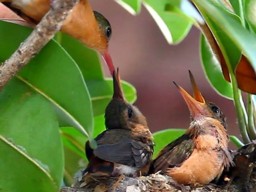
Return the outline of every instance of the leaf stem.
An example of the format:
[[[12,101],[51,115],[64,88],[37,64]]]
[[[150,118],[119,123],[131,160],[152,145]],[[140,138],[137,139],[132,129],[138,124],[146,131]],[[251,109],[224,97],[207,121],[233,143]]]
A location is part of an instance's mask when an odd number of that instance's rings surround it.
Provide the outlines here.
[[[248,94],[247,97],[247,110],[248,126],[248,131],[250,139],[252,140],[256,139],[256,131],[254,123],[253,114],[253,107],[252,98],[251,94]]]
[[[244,3],[242,2],[245,2],[241,0],[237,1],[239,2],[239,10],[240,8],[239,12],[240,12],[241,23],[244,28],[246,28],[245,18],[244,13]]]
[[[232,85],[233,90],[234,102],[235,107],[238,121],[238,124],[244,143],[248,143],[251,141],[248,134],[247,129],[247,119],[245,107],[243,101],[241,92],[238,88],[238,87],[234,73],[230,70],[230,74]]]

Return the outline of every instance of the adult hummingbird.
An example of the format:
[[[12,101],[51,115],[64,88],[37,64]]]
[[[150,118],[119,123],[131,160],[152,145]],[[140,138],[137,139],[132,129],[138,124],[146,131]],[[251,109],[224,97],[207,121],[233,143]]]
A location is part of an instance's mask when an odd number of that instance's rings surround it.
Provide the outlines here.
[[[112,99],[108,105],[105,112],[105,120],[106,130],[104,131],[95,138],[97,145],[96,149],[92,149],[89,144],[89,142],[86,143],[85,151],[89,162],[88,167],[84,171],[96,176],[117,176],[121,175],[132,176],[136,176],[147,173],[149,168],[151,159],[153,152],[153,141],[151,133],[148,127],[146,119],[137,107],[128,103],[124,98],[124,97],[120,83],[119,70],[113,72],[113,83],[114,91]]]
[[[114,68],[111,57],[108,51],[108,45],[111,35],[112,31],[111,26],[108,20],[101,14],[99,12],[93,11],[88,0],[80,0],[74,7],[72,11],[65,20],[61,29],[64,32],[79,40],[88,47],[96,50],[102,55],[108,66],[112,75]],[[29,22],[37,24],[47,12],[50,8],[51,0],[0,0],[2,2],[13,10],[14,10],[23,18]]]
[[[185,90],[174,82],[179,91],[186,103],[190,111],[191,119],[190,126],[183,135],[166,146],[152,163],[150,171],[154,173],[159,171],[171,177],[180,184],[191,185],[202,185],[207,184],[215,179],[218,179],[221,175],[224,168],[228,168],[232,163],[231,155],[228,149],[228,144],[229,138],[226,132],[226,119],[219,107],[212,103],[206,102],[196,84],[191,72],[189,72],[194,94],[194,97],[190,96]]]

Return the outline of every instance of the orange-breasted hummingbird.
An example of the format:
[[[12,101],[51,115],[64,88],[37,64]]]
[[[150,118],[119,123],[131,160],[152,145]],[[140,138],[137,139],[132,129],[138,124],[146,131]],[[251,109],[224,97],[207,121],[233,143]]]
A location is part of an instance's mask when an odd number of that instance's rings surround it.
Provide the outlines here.
[[[113,73],[114,69],[112,59],[108,51],[108,45],[111,35],[112,31],[111,26],[107,19],[101,14],[95,11],[93,11],[88,0],[80,0],[74,7],[72,11],[68,16],[62,26],[61,31],[66,33],[79,40],[88,47],[96,50],[102,55],[104,59],[107,64],[111,74]],[[37,24],[47,12],[50,8],[51,0],[0,0],[2,2],[12,9],[16,11],[21,17],[30,22]]]
[[[228,144],[229,138],[226,132],[226,119],[219,107],[212,103],[206,102],[196,84],[191,72],[189,71],[191,83],[193,88],[194,96],[189,95],[185,90],[174,82],[179,91],[186,103],[190,111],[191,117],[191,122],[189,127],[183,135],[166,146],[159,154],[155,160],[151,163],[151,172],[155,173],[159,171],[173,178],[177,183],[188,185],[202,185],[207,184],[215,179],[218,179],[222,173],[224,168],[228,168],[232,163],[231,155],[228,149]]]
[[[153,152],[153,139],[150,131],[148,127],[146,119],[137,107],[128,103],[124,98],[120,82],[119,72],[118,70],[113,72],[113,83],[114,91],[112,99],[106,108],[105,115],[105,120],[106,130],[99,134],[95,139],[97,147],[93,150],[87,141],[85,149],[89,164],[85,171],[94,176],[118,176],[122,175],[131,176],[135,176],[147,174]]]

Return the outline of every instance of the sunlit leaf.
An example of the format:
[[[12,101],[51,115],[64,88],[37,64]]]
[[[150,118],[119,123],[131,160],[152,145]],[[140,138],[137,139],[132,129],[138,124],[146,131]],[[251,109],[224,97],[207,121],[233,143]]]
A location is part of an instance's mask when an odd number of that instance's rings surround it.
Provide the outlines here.
[[[172,4],[171,1],[165,0],[158,1],[152,0],[145,0],[144,3],[145,6],[155,21],[162,32],[168,43],[173,44],[179,43],[181,41],[185,38],[189,31],[191,27],[193,22],[190,17],[189,17],[183,13],[180,9]]]
[[[143,0],[115,0],[115,1],[128,11],[130,13],[134,15],[139,13],[141,9],[141,1]]]
[[[225,68],[229,68],[229,73],[235,73],[239,88],[247,92],[252,93],[256,93],[256,87],[252,85],[256,84],[256,76],[255,69],[252,64],[250,58],[256,62],[256,58],[254,52],[253,48],[250,44],[254,41],[256,42],[256,38],[246,30],[240,21],[235,15],[212,3],[204,3],[195,1],[200,11],[206,20],[207,23],[218,43],[218,47],[221,51],[221,53],[215,50],[214,52],[219,60],[223,70],[223,73],[226,79],[229,80],[229,74]],[[213,8],[217,14],[212,14],[208,9]],[[230,24],[232,23],[238,27],[236,29]],[[242,51],[245,56],[241,56]],[[214,43],[211,39],[210,44]],[[224,59],[221,59],[223,54]],[[246,43],[248,45],[245,49]],[[246,36],[247,33],[248,39]]]
[[[229,99],[233,99],[233,94],[232,85],[224,79],[221,68],[219,62],[215,57],[212,51],[204,37],[205,36],[201,36],[200,45],[201,60],[202,66],[206,76],[213,87],[218,93],[225,97]]]
[[[255,71],[256,69],[256,56],[255,52],[256,46],[256,36],[245,29],[237,19],[229,13],[218,7],[211,0],[205,1],[194,0],[194,1],[199,8],[201,13],[205,15],[204,18],[208,18],[211,20],[210,22],[214,23],[226,36],[230,38],[235,45],[229,50],[230,54],[229,53],[229,58],[232,58],[232,51],[236,48],[237,48],[241,51],[243,51],[244,55],[247,57],[254,69]],[[225,43],[225,45],[231,46],[230,45],[230,44]],[[233,53],[233,55],[237,55],[235,54]]]

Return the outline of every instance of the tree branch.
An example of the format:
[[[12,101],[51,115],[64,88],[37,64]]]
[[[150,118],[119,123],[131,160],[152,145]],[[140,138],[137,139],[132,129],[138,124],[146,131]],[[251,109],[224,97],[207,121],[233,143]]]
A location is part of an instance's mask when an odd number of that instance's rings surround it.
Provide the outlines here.
[[[59,31],[63,23],[68,15],[79,0],[51,0],[51,7],[47,14],[43,17],[39,24],[38,24],[30,35],[20,46],[11,56],[8,60],[4,61],[0,68],[0,91],[10,79],[17,74],[17,72],[31,60],[50,40],[54,37],[55,33]]]

